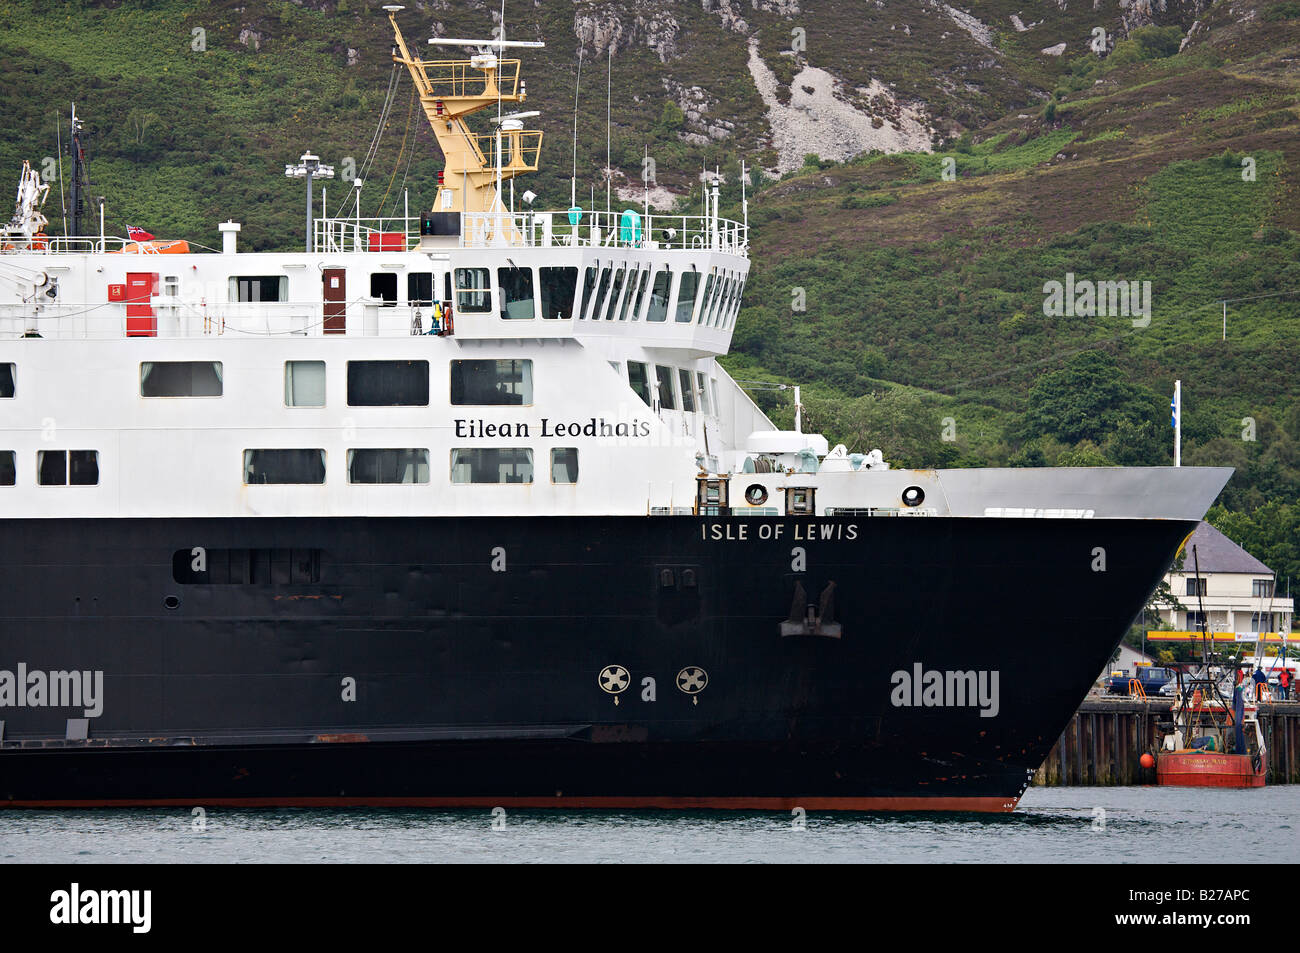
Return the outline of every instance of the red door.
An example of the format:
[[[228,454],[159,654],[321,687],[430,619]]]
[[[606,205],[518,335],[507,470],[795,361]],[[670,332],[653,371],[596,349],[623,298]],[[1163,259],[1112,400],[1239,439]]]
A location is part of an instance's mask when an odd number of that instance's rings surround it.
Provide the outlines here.
[[[340,334],[346,332],[346,270],[341,268],[328,268],[323,270],[324,332],[328,334]]]
[[[158,293],[159,273],[128,273],[126,285],[126,336],[156,336],[156,318],[149,299]]]

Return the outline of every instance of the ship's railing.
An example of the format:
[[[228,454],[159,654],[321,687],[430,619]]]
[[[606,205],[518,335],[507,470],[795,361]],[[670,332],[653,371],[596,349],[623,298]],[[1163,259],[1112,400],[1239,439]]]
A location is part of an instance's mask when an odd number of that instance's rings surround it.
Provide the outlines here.
[[[500,94],[503,98],[513,100],[518,93],[520,73],[520,59],[504,58],[497,61],[495,73],[496,89],[489,88],[487,74],[481,69],[474,67],[469,60],[418,61],[422,72],[429,83],[428,96],[436,99],[450,99]]]
[[[510,247],[674,248],[721,252],[744,256],[748,247],[748,231],[745,225],[728,219],[700,216],[629,212],[583,210],[579,213],[566,211],[469,213],[462,216],[461,248]]]
[[[420,218],[410,216],[395,216],[374,218],[321,218],[314,220],[315,248],[317,252],[326,253],[353,252],[407,251],[419,242]]]
[[[55,236],[42,235],[33,237],[30,242],[10,240],[0,247],[0,251],[9,252],[63,254],[116,253],[122,252],[148,254],[159,254],[156,248],[145,242],[140,242],[117,236]]]
[[[733,220],[703,216],[593,211],[572,212],[562,211],[531,211],[467,213],[460,216],[460,236],[430,236],[431,241],[466,248],[556,247],[677,249],[720,252],[745,257],[748,251],[748,227]],[[413,215],[376,218],[322,218],[314,220],[315,250],[322,253],[393,251],[410,250],[420,245],[420,218]]]
[[[24,337],[55,339],[105,339],[129,337],[192,337],[234,335],[271,337],[320,335],[325,332],[322,300],[266,302],[232,302],[221,300],[154,296],[148,301],[153,314],[127,316],[121,302],[76,303],[68,301],[43,306],[0,304],[0,341]],[[342,328],[348,336],[398,337],[446,330],[434,325],[432,305],[388,304],[376,298],[362,297],[342,302]]]

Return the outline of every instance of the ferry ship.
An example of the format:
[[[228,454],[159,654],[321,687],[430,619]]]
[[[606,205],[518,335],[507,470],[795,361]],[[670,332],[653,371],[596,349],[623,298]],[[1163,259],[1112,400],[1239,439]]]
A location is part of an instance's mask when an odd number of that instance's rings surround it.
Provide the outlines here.
[[[723,368],[750,266],[747,224],[720,217],[716,185],[701,216],[573,208],[545,213],[513,198],[513,179],[537,167],[542,133],[525,129],[520,63],[508,41],[430,40],[469,51],[464,59],[426,60],[409,50],[391,6],[396,61],[408,71],[446,160],[430,210],[398,221],[324,216],[311,222],[304,252],[252,253],[239,249],[239,222],[223,222],[220,253],[144,238],[45,234],[40,176],[25,169],[14,216],[0,241],[0,803],[7,806],[308,805],[1009,811],[1180,546],[1228,479],[1226,468],[907,469],[771,422]],[[500,121],[476,134],[467,119],[486,110]]]

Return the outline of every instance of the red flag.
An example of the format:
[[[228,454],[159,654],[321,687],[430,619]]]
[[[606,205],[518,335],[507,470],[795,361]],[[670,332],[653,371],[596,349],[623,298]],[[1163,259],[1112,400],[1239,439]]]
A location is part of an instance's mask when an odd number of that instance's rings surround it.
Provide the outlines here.
[[[145,241],[154,240],[155,236],[149,232],[136,226],[128,225],[127,227],[128,237],[134,241]]]

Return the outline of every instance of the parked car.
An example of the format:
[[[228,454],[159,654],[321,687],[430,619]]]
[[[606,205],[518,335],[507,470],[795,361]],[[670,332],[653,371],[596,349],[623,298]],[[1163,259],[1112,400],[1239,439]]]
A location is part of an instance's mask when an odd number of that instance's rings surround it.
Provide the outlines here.
[[[1174,679],[1173,669],[1151,666],[1139,666],[1133,675],[1112,673],[1105,683],[1105,690],[1108,694],[1125,695],[1130,694],[1130,679],[1136,679],[1148,695],[1157,694]]]

